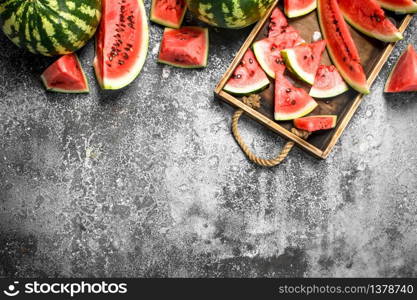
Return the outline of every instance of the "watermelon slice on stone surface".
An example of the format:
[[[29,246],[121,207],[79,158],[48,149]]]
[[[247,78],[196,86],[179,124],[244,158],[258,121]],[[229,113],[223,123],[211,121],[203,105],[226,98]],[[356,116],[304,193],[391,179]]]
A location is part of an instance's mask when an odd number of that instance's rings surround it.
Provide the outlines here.
[[[150,20],[156,23],[169,27],[177,29],[181,27],[187,8],[185,0],[152,0]]]
[[[224,88],[224,90],[230,93],[235,94],[249,94],[263,89],[267,87],[270,83],[268,78],[262,69],[259,65],[251,49],[248,49],[239,65],[236,68],[234,72]]]
[[[289,70],[294,73],[297,77],[313,86],[317,71],[320,65],[321,58],[326,46],[326,40],[321,40],[310,44],[303,44],[295,47],[291,49],[285,49],[280,52]]]
[[[376,0],[369,0],[365,1],[361,0],[338,0],[339,6],[345,18],[351,25],[364,34],[385,42],[395,42],[402,39],[403,37],[401,33],[396,27],[385,15],[385,13]]]
[[[337,0],[318,0],[318,9],[319,21],[324,38],[327,42],[327,47],[330,57],[340,73],[347,83],[360,93],[367,94],[369,93],[369,88],[365,72],[361,63],[360,56],[349,30],[349,28],[345,21],[338,5]]]
[[[89,93],[89,87],[83,70],[76,54],[68,54],[63,56],[56,61],[45,70],[41,76],[41,78],[47,90],[49,91],[65,93]]]
[[[417,91],[417,53],[413,46],[409,45],[406,51],[403,53],[394,67],[387,81],[385,88],[385,93],[406,92],[413,92]]]
[[[276,73],[275,90],[275,105],[274,116],[275,120],[280,121],[284,121],[291,120],[302,117],[310,113],[317,107],[317,103],[304,89],[295,87],[282,73]]]
[[[158,62],[182,68],[202,68],[207,66],[209,37],[207,28],[195,27],[189,26],[191,27],[184,27],[177,29],[166,28],[164,32],[159,53]]]
[[[393,11],[397,13],[403,13],[401,14],[409,13],[413,13],[417,12],[417,3],[413,0],[377,0],[380,5],[384,8],[388,10]]]
[[[321,65],[317,71],[316,78],[314,84],[309,93],[311,97],[318,98],[328,98],[335,97],[339,95],[344,93],[349,90],[349,88],[334,65],[329,65],[331,66]]]
[[[102,19],[96,39],[96,55],[94,61],[94,66],[97,79],[100,85],[104,89],[120,89],[131,83],[139,74],[144,64],[148,49],[148,44],[149,36],[147,18],[144,5],[142,0],[102,0]]]
[[[259,63],[268,76],[275,78],[275,73],[281,73],[286,69],[285,64],[280,51],[287,48],[291,48],[304,42],[298,31],[288,24],[287,20],[283,13],[276,7],[271,16],[271,21],[269,27],[269,36],[254,43],[253,46],[254,53]]]
[[[285,0],[284,3],[285,10],[284,10],[287,17],[292,18],[299,17],[307,14],[311,12],[317,8],[317,0]]]
[[[337,116],[335,115],[319,115],[315,116],[311,116],[300,118],[294,120],[294,126],[299,129],[311,132],[313,132],[321,130],[327,130],[335,128],[337,123]]]

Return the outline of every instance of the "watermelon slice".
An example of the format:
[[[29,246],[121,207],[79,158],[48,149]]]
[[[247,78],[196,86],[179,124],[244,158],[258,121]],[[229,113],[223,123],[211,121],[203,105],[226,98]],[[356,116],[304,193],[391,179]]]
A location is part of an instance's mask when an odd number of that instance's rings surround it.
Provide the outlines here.
[[[199,27],[183,27],[180,29],[176,29],[166,28],[164,32],[159,55],[158,62],[182,68],[201,68],[207,66],[209,37],[208,36],[208,29]]]
[[[318,9],[319,21],[323,35],[327,42],[327,46],[330,57],[340,73],[347,83],[360,93],[369,94],[369,88],[366,77],[357,48],[349,31],[348,26],[345,21],[338,5],[337,0],[318,0]]]
[[[385,87],[385,93],[404,92],[412,92],[417,91],[417,53],[413,46],[409,45],[406,51],[403,53],[394,67],[389,77]]]
[[[328,98],[335,97],[339,95],[344,93],[349,90],[349,88],[335,67],[336,66],[330,65],[332,66],[321,65],[318,70],[316,76],[315,82],[309,93],[311,97],[318,98]]]
[[[382,7],[388,10],[393,11],[397,13],[404,13],[402,14],[409,13],[413,13],[417,12],[417,3],[413,0],[377,0]]]
[[[275,78],[275,73],[282,73],[285,69],[285,64],[280,51],[287,48],[291,48],[304,42],[298,31],[288,24],[288,22],[283,13],[276,7],[271,16],[271,21],[269,27],[269,33],[268,38],[261,39],[253,44],[254,53],[259,63],[268,76]]]
[[[395,42],[402,39],[402,35],[393,23],[386,17],[384,12],[376,0],[368,0],[365,2],[362,0],[338,0],[339,6],[345,18],[351,25],[364,34],[385,42]]]
[[[56,61],[45,70],[41,76],[41,78],[45,86],[48,91],[67,93],[89,93],[89,87],[83,70],[76,54],[68,54],[63,56]]]
[[[285,10],[285,14],[290,18],[300,17],[309,13],[316,9],[317,5],[317,0],[285,0],[284,4]]]
[[[337,116],[335,115],[318,115],[316,116],[312,116],[301,118],[295,119],[294,122],[294,126],[299,129],[311,132],[322,130],[334,129],[337,123]]]
[[[147,55],[149,35],[146,12],[142,0],[102,0],[102,19],[96,39],[96,55],[94,61],[94,66],[97,79],[100,85],[104,89],[120,89],[131,83],[139,74],[144,64]]]
[[[270,84],[269,80],[264,72],[259,65],[251,49],[248,49],[239,65],[235,70],[233,74],[223,89],[226,91],[233,94],[249,94],[261,90],[265,88]]]
[[[314,110],[318,105],[316,101],[310,96],[307,93],[304,89],[295,87],[282,73],[276,73],[275,90],[275,107],[274,114],[275,120],[280,121],[292,120],[298,118],[302,117],[308,114]]]
[[[187,8],[185,0],[152,0],[150,20],[154,22],[165,26],[177,29],[181,27]]]
[[[313,86],[315,79],[317,71],[320,65],[321,58],[326,46],[326,40],[321,40],[310,44],[303,44],[295,47],[291,49],[287,49],[280,51],[288,68],[291,71],[298,77],[302,80]]]

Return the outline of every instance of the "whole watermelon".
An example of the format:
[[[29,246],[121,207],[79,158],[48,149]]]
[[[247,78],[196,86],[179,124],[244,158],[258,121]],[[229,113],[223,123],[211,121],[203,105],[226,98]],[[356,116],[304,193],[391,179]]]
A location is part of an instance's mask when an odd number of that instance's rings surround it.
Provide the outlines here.
[[[213,26],[236,29],[245,27],[254,23],[262,17],[270,6],[275,0],[187,0],[189,9],[201,20]]]
[[[0,25],[3,31],[10,40],[18,46],[26,49],[33,53],[48,56],[67,54],[75,51],[82,47],[94,34],[99,23],[101,15],[101,0],[0,0]]]

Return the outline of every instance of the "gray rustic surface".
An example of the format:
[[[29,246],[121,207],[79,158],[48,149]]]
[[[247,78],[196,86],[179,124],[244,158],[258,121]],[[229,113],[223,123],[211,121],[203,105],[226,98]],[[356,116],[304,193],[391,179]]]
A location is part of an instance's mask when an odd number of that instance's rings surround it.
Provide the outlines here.
[[[199,71],[181,70],[156,64],[156,58],[162,27],[150,25],[151,38],[148,58],[142,74],[131,86],[119,92],[103,92],[97,87],[91,66],[94,52],[91,44],[79,53],[92,87],[90,95],[60,95],[45,92],[38,76],[53,60],[28,54],[16,48],[0,34],[0,276],[317,276],[417,276],[417,138],[417,94],[383,96],[383,85],[395,60],[408,43],[417,44],[417,19],[415,19],[374,86],[372,95],[368,96],[327,161],[319,161],[296,149],[281,167],[270,169],[259,168],[247,161],[230,134],[231,107],[213,99],[212,90],[249,31],[211,30],[211,52],[208,69]],[[280,138],[248,120],[241,124],[243,135],[258,154],[267,156],[277,152],[281,145]]]

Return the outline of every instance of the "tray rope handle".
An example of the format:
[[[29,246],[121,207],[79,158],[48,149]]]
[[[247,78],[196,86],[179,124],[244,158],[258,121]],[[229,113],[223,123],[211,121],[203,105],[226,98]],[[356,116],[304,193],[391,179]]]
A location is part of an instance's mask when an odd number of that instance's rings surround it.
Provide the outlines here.
[[[232,132],[234,137],[244,153],[245,153],[249,160],[261,166],[268,167],[273,167],[278,165],[283,162],[296,143],[289,141],[287,142],[279,154],[275,158],[269,159],[264,159],[260,158],[253,153],[246,144],[240,134],[238,128],[238,124],[240,117],[244,114],[244,110],[238,109],[234,114],[232,118]],[[251,95],[248,97],[243,97],[243,102],[247,105],[254,109],[260,109],[260,95]],[[291,132],[301,138],[306,139],[310,134],[310,132],[299,130],[295,128],[291,128]]]

